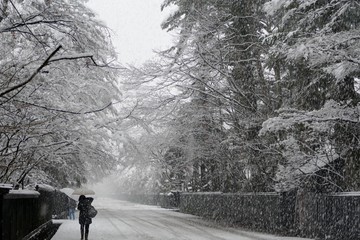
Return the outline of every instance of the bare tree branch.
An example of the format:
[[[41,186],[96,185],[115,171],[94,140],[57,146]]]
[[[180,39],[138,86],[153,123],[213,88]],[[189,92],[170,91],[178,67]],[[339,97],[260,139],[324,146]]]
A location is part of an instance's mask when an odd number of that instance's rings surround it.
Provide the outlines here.
[[[60,56],[53,58],[50,60],[49,59],[49,63],[58,61],[67,60],[72,60],[84,58],[91,58],[94,63],[95,64],[96,64],[94,60],[93,59],[93,54],[87,53],[83,53],[85,54],[68,55]]]
[[[40,105],[34,103],[24,102],[26,101],[15,100],[18,102],[30,105],[35,107],[44,109],[50,111],[65,113],[78,115],[83,114],[89,114],[103,111],[104,110],[112,105],[114,104],[111,102],[104,106],[104,107],[97,109],[89,111],[84,112],[74,111],[59,109],[54,108]]]
[[[2,97],[7,94],[15,90],[24,86],[30,82],[41,70],[43,68],[48,64],[50,60],[62,47],[61,45],[57,47],[45,60],[33,73],[27,80],[6,90],[4,92],[0,93],[0,97]]]

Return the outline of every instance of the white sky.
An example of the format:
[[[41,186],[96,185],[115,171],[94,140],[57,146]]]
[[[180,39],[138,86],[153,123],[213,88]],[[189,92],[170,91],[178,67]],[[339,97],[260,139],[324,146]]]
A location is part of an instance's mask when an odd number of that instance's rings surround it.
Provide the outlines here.
[[[109,28],[114,31],[112,38],[113,43],[118,53],[118,58],[121,63],[136,64],[140,64],[153,57],[154,55],[152,50],[158,50],[165,49],[171,45],[172,41],[171,35],[165,31],[161,29],[160,25],[169,14],[169,10],[161,12],[160,8],[161,4],[164,0],[89,0],[88,5],[91,8],[98,14],[98,19],[104,21]]]

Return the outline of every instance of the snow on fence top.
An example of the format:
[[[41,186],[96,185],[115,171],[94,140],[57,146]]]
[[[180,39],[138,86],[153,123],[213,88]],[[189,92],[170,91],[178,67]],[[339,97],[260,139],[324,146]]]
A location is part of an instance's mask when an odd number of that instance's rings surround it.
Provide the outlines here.
[[[190,194],[205,195],[211,195],[220,194],[224,194],[221,192],[183,192],[180,194],[187,194],[192,195]]]
[[[201,195],[234,195],[279,195],[279,192],[252,192],[232,193],[214,192],[183,192],[180,194],[185,194],[194,195],[192,194]]]
[[[360,196],[360,192],[339,192],[337,193],[333,193],[327,195],[331,196]]]
[[[8,184],[0,183],[0,188],[5,189],[12,189],[13,185],[12,187],[12,184]]]
[[[10,190],[9,193],[4,196],[4,199],[13,199],[30,198],[36,198],[40,196],[40,193],[36,191],[30,190],[23,189],[19,190]]]

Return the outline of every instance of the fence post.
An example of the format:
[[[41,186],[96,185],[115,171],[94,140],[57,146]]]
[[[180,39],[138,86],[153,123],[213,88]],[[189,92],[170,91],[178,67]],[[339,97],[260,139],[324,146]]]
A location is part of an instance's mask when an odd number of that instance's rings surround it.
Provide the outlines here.
[[[6,184],[0,184],[0,240],[5,240],[4,235],[4,227],[3,229],[4,221],[4,205],[3,207],[4,201],[3,202],[4,195],[5,195],[9,193],[10,189],[12,189],[12,185]]]
[[[294,232],[295,230],[295,218],[296,200],[296,196],[297,192],[295,191],[288,191],[290,192],[286,192],[280,193],[280,224],[281,228],[279,230],[284,233],[290,234]]]

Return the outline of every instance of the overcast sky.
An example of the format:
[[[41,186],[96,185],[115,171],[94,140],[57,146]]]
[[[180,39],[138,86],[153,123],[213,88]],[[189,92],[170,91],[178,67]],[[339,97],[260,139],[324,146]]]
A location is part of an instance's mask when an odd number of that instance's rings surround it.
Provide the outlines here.
[[[107,26],[114,31],[112,40],[115,47],[116,47],[119,57],[119,61],[122,63],[130,63],[140,64],[153,56],[152,50],[164,49],[170,46],[173,39],[170,34],[162,30],[160,25],[165,18],[169,15],[169,11],[163,12],[160,11],[160,7],[163,0],[89,0],[88,5],[91,8],[98,14],[98,18],[106,23]]]

